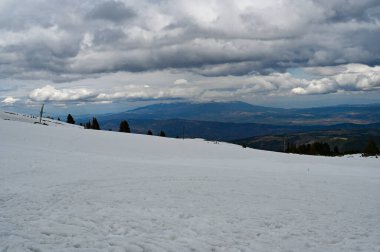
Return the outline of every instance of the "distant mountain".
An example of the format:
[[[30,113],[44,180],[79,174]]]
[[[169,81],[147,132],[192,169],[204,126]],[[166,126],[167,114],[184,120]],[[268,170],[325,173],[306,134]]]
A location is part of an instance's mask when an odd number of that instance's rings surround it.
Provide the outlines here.
[[[255,136],[270,134],[275,134],[287,132],[293,132],[305,130],[306,126],[292,126],[270,125],[250,123],[235,123],[213,122],[176,119],[161,120],[141,119],[128,119],[128,120],[132,133],[146,134],[149,129],[153,131],[153,134],[157,135],[162,130],[170,137],[178,137],[182,138],[184,136],[187,138],[203,138],[209,140],[229,141],[231,140]],[[102,129],[107,129],[118,130],[120,121],[118,119],[106,121],[101,121],[99,120],[102,126]]]
[[[145,134],[151,129],[156,136],[162,129],[168,137],[183,137],[183,135],[187,138],[201,138],[209,140],[228,141],[259,136],[285,134],[305,132],[342,129],[346,129],[350,130],[355,129],[364,129],[380,127],[380,124],[372,124],[368,125],[354,124],[322,125],[316,125],[312,126],[308,125],[277,125],[250,123],[234,123],[216,122],[200,121],[177,119],[160,120],[144,119],[127,119],[129,123],[132,133]],[[118,131],[120,122],[120,119],[105,120],[104,118],[100,117],[98,119],[102,129],[109,130]]]
[[[128,116],[132,116],[136,118],[165,119],[178,119],[201,120],[227,122],[244,122],[246,117],[250,117],[264,112],[267,113],[278,113],[283,109],[279,109],[252,105],[247,103],[239,102],[231,102],[227,103],[217,102],[211,102],[209,103],[180,103],[158,104],[135,109],[127,112]]]
[[[121,120],[127,120],[133,133],[145,134],[150,129],[157,135],[162,129],[169,137],[180,137],[184,135],[188,138],[203,138],[209,140],[229,141],[260,136],[269,136],[294,133],[333,130],[354,130],[380,127],[379,125],[373,123],[380,122],[380,105],[372,105],[352,106],[348,105],[340,106],[302,109],[286,109],[257,106],[241,102],[222,103],[218,102],[204,103],[184,103],[155,104],[120,113],[100,115],[96,116],[102,129],[118,130]],[[76,118],[77,123],[89,121],[90,116]]]
[[[123,113],[110,114],[98,116],[103,122],[107,122],[111,120],[132,119],[150,119],[157,120],[182,119],[196,121],[207,121],[237,123],[253,123],[283,125],[330,125],[344,123],[366,124],[380,122],[380,104],[368,105],[347,105],[327,107],[296,109],[288,109],[257,106],[242,102],[220,102],[198,103],[183,102],[179,103],[155,104],[131,110]]]

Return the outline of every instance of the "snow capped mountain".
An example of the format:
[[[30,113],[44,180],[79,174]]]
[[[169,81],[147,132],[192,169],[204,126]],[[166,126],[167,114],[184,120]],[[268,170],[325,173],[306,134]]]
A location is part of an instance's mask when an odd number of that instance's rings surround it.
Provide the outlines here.
[[[103,131],[85,130],[81,127],[47,119],[46,125],[34,124],[37,119],[17,114],[0,112],[0,251],[380,251],[380,192],[380,160],[375,158],[363,158],[358,156],[334,157],[303,156],[246,149],[232,144],[209,142],[199,139],[177,139]]]

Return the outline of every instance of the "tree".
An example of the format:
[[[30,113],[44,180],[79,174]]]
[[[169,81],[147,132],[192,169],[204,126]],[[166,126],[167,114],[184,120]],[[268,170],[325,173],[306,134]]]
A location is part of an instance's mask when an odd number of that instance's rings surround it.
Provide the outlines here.
[[[92,129],[96,130],[100,130],[100,127],[98,122],[96,118],[94,116],[93,118],[91,128]]]
[[[130,129],[128,122],[126,120],[122,120],[124,121],[121,121],[119,129],[119,133],[120,132],[130,133],[131,132]]]
[[[71,114],[68,114],[67,119],[67,121],[66,122],[70,124],[75,124],[75,121]]]
[[[90,120],[86,123],[85,122],[84,128],[87,129],[91,129],[92,128]]]
[[[291,144],[287,146],[286,152],[290,153],[294,153],[310,155],[319,155],[330,156],[334,154],[334,152],[331,152],[329,145],[330,144],[318,142],[315,142],[311,144],[304,144],[297,146],[295,144]],[[337,147],[334,151],[338,151]]]
[[[338,146],[335,146],[334,149],[334,155],[338,156],[339,154],[340,156],[340,152]]]
[[[147,135],[153,135],[153,133],[150,129],[147,131]]]
[[[163,137],[167,137],[166,136],[165,132],[161,130],[159,136]]]
[[[364,151],[363,156],[377,156],[380,152],[374,140],[373,139],[369,139],[367,146]]]

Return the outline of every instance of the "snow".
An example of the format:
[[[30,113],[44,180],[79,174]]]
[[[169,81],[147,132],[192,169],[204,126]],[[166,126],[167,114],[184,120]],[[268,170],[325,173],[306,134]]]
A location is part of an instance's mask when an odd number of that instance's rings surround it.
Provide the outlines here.
[[[21,114],[7,111],[0,111],[0,120],[19,121],[17,122],[31,123],[35,124],[39,122],[39,118],[35,116]],[[79,126],[77,125],[68,124],[64,122],[55,120],[48,118],[42,118],[41,124],[45,124],[50,126],[59,127],[74,127],[79,128]]]
[[[329,158],[285,154],[246,149],[232,144],[207,142],[199,139],[185,140],[102,131],[87,130],[51,120],[45,122],[50,126],[33,124],[36,119],[0,112],[0,251],[219,251],[380,251],[380,160],[375,158],[363,158],[358,156]]]

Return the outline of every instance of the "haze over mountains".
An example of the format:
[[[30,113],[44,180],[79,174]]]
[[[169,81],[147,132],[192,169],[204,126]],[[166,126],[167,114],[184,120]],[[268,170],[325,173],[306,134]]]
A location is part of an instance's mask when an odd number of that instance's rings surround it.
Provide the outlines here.
[[[328,107],[304,108],[289,109],[258,106],[242,102],[218,102],[200,103],[182,102],[180,103],[169,103],[155,104],[127,111],[123,113],[118,113],[99,116],[103,121],[125,118],[130,119],[151,119],[156,120],[179,119],[202,121],[227,122],[240,123],[256,123],[282,125],[330,125],[342,123],[347,123],[366,124],[380,122],[380,104],[360,105],[344,105]]]
[[[121,113],[97,115],[97,119],[100,121],[102,129],[118,130],[121,120],[128,120],[133,133],[146,134],[147,130],[152,130],[154,134],[158,134],[163,129],[168,137],[204,138],[208,140],[231,141],[253,147],[276,151],[283,150],[283,136],[287,135],[303,133],[301,140],[319,139],[330,131],[329,137],[335,137],[331,132],[348,137],[351,133],[356,135],[354,142],[363,141],[358,146],[363,146],[366,142],[368,137],[361,139],[358,135],[369,135],[365,132],[371,131],[378,135],[380,126],[380,104],[364,105],[344,105],[332,107],[328,107],[297,109],[288,109],[257,106],[241,102],[233,102],[225,103],[221,102],[199,103],[182,102],[178,103],[157,104],[146,106]],[[78,122],[84,123],[89,120],[90,116],[79,117]],[[267,137],[278,136],[268,144],[268,138],[259,138],[263,136]],[[300,141],[299,135],[291,138]],[[346,148],[352,148],[351,144]],[[312,134],[305,138],[308,133]]]

